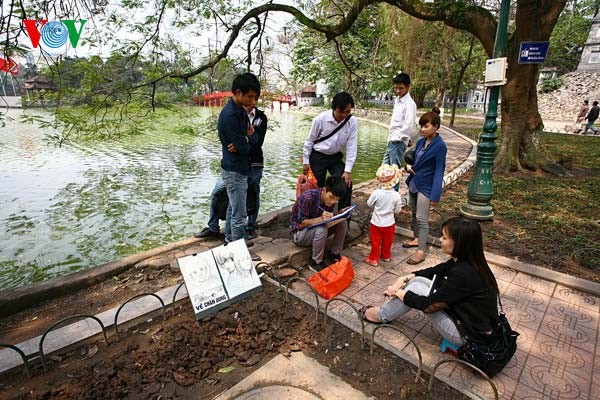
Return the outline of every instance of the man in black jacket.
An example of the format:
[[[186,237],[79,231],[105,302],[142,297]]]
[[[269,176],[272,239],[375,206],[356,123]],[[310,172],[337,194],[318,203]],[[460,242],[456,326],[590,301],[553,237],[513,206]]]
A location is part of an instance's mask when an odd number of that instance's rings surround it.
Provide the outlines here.
[[[250,123],[248,128],[253,130],[253,135],[256,141],[251,147],[249,155],[249,159],[250,167],[248,175],[248,182],[249,190],[255,197],[255,203],[252,214],[248,214],[248,220],[246,229],[248,239],[256,238],[256,222],[259,211],[260,199],[260,183],[264,166],[264,159],[262,149],[267,129],[267,118],[264,112],[256,108],[252,108],[248,114]],[[197,238],[203,238],[212,237],[217,238],[221,237],[219,225],[218,202],[219,194],[225,190],[225,184],[221,178],[215,185],[211,194],[211,202],[209,219],[208,224],[202,231],[193,235]],[[230,145],[227,150],[235,153],[235,147]],[[254,244],[250,241],[247,241],[248,248]]]
[[[250,122],[250,127],[254,130],[254,134],[256,141],[251,148],[249,157],[250,167],[248,178],[248,182],[249,190],[253,189],[256,199],[252,214],[248,214],[246,229],[247,237],[251,239],[256,238],[257,222],[257,217],[259,213],[260,201],[260,186],[264,165],[264,160],[262,148],[266,134],[267,128],[267,118],[264,112],[254,107],[248,114]]]
[[[598,135],[598,129],[593,126],[595,122],[598,118],[600,113],[600,108],[598,105],[598,101],[594,101],[592,107],[588,113],[586,119],[588,121],[584,129],[583,134],[586,134],[588,130],[592,131],[594,135]]]

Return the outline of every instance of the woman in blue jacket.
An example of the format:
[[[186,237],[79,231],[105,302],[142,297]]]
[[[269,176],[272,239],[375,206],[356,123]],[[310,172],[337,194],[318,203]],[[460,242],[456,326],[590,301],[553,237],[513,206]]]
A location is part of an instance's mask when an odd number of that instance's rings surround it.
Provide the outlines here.
[[[402,243],[403,248],[418,247],[417,251],[408,259],[407,263],[413,265],[418,264],[426,259],[427,239],[429,230],[428,215],[430,206],[435,207],[440,199],[446,160],[447,147],[439,134],[440,121],[439,110],[434,109],[434,111],[423,114],[419,120],[423,137],[416,143],[414,165],[407,167],[409,175],[406,181],[409,189],[409,200],[412,211],[412,226],[414,237],[412,241]]]

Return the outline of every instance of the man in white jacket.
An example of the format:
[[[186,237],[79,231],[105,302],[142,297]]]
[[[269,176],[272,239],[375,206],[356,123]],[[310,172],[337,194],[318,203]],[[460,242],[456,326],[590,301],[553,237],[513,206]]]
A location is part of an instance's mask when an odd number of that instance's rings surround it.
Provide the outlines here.
[[[415,126],[416,113],[417,107],[409,92],[411,83],[410,76],[405,73],[400,73],[393,79],[394,85],[394,91],[397,97],[394,100],[394,106],[387,141],[387,148],[383,160],[383,164],[402,166],[404,154],[407,148]],[[393,187],[398,192],[399,183]]]

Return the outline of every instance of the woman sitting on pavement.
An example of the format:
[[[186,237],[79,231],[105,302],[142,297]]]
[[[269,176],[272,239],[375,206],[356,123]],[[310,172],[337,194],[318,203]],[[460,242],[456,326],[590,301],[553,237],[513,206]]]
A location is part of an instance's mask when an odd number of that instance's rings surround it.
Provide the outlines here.
[[[446,159],[447,147],[438,132],[441,122],[438,109],[434,108],[433,110],[422,115],[419,120],[422,137],[416,144],[415,151],[415,160],[413,166],[407,166],[409,176],[406,181],[409,189],[409,200],[412,211],[412,227],[415,240],[401,243],[404,248],[417,247],[419,248],[406,262],[413,265],[423,262],[426,256],[427,240],[429,229],[428,215],[430,206],[435,207],[440,200]]]
[[[375,307],[366,306],[361,309],[361,315],[365,321],[376,323],[387,323],[405,314],[413,308],[423,311],[430,320],[435,330],[448,341],[458,347],[464,345],[463,338],[468,337],[488,344],[495,340],[494,326],[498,318],[498,311],[497,307],[498,291],[496,280],[485,259],[483,251],[482,233],[478,223],[463,217],[454,217],[445,222],[442,227],[441,248],[443,252],[451,256],[450,260],[430,268],[424,269],[401,277],[391,286],[384,291],[384,296],[392,296],[384,305]]]

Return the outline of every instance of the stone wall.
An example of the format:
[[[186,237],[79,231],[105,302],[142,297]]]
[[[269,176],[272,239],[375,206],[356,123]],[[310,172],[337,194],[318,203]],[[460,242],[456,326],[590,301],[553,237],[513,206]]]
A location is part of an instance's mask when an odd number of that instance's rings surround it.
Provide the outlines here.
[[[584,72],[572,72],[562,76],[563,83],[560,88],[552,92],[538,94],[538,103],[539,111],[543,120],[553,120],[574,121],[579,110],[583,100],[588,99],[591,107],[592,102],[596,100],[600,101],[600,73]]]

